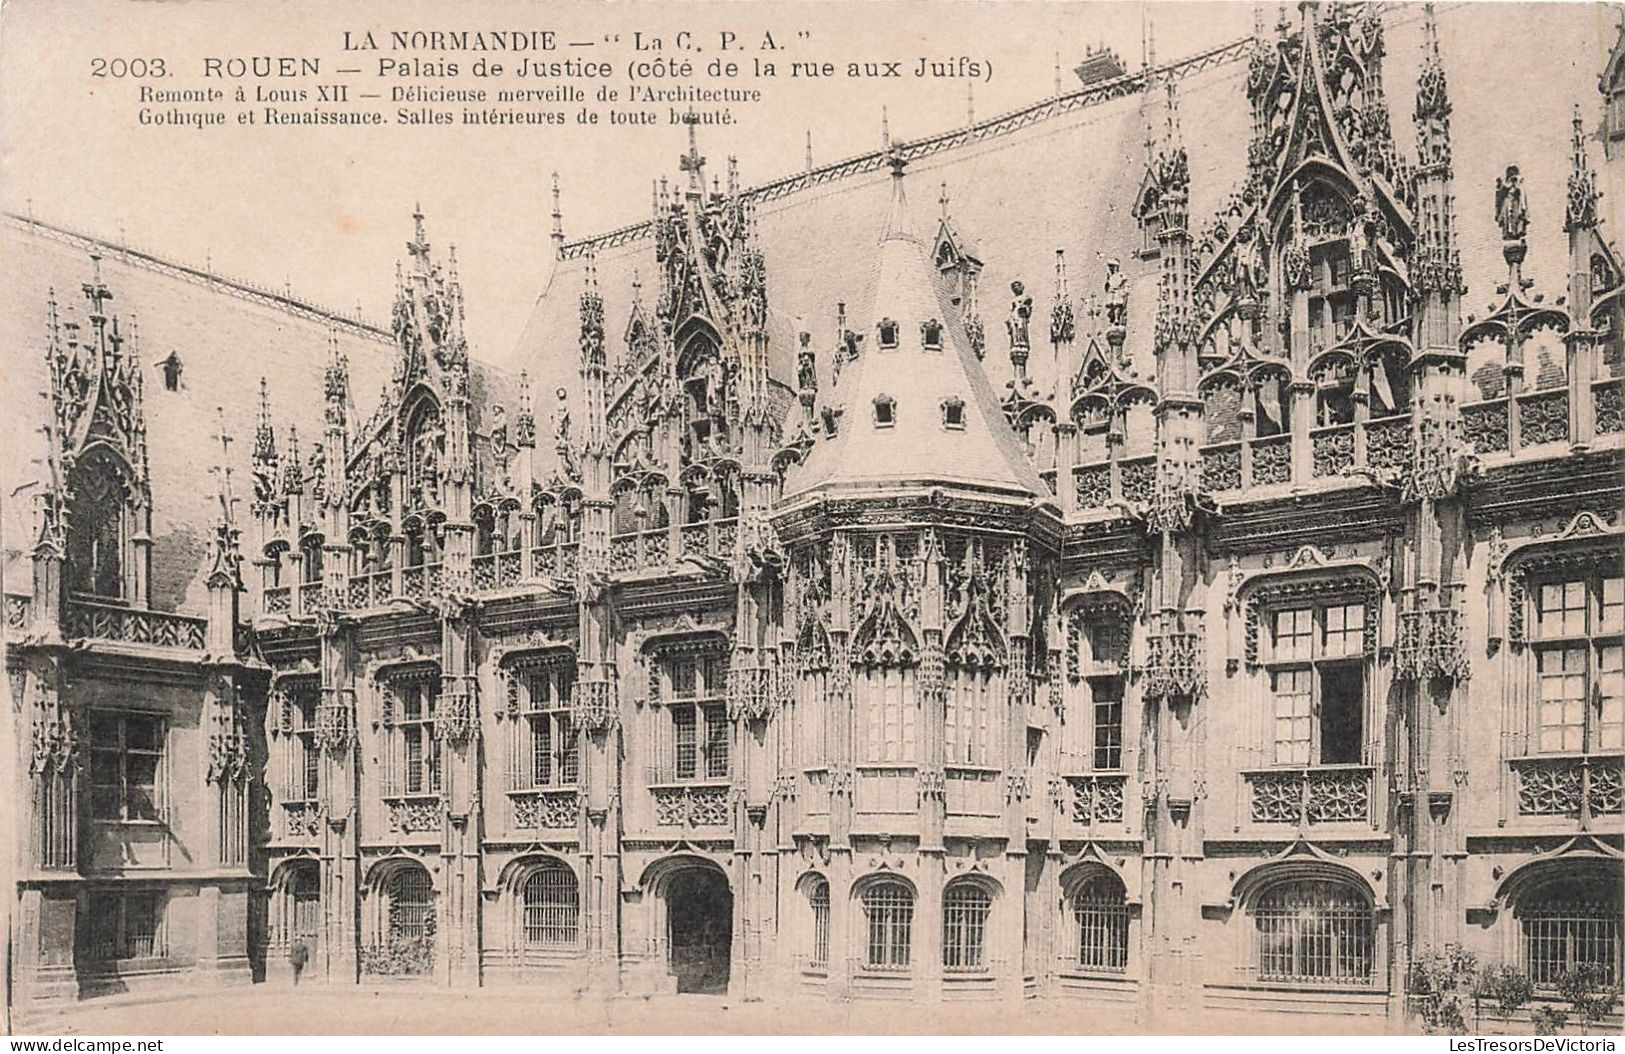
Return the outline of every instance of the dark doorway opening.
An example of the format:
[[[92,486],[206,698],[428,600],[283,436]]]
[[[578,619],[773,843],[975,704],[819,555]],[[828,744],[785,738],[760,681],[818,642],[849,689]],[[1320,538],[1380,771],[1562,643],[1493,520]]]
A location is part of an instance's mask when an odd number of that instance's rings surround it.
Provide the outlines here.
[[[706,867],[683,870],[672,877],[666,894],[668,918],[670,969],[677,979],[677,992],[682,993],[726,994],[729,980],[732,928],[732,897],[725,876]]]

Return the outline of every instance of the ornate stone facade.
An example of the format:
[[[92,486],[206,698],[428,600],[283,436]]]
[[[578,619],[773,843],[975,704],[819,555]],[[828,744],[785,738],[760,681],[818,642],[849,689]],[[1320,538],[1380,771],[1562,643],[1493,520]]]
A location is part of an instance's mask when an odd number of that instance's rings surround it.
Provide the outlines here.
[[[52,313],[44,351],[53,400],[30,591],[7,596],[6,623],[37,834],[25,899],[55,934],[94,924],[99,894],[129,873],[82,860],[90,811],[133,845],[144,786],[130,760],[179,749],[175,728],[155,750],[121,690],[78,692],[82,669],[195,683],[203,764],[163,768],[172,796],[219,850],[214,932],[243,921],[221,971],[275,977],[303,945],[310,973],[332,983],[401,972],[452,987],[511,981],[599,991],[819,992],[831,998],[1077,998],[1231,1009],[1304,1009],[1399,1017],[1408,964],[1451,941],[1539,974],[1545,931],[1612,935],[1610,969],[1619,975],[1621,635],[1619,363],[1623,274],[1596,209],[1593,157],[1580,123],[1566,129],[1568,295],[1538,296],[1521,271],[1545,222],[1532,162],[1481,187],[1455,172],[1450,83],[1433,13],[1328,3],[1199,58],[1124,76],[966,134],[981,142],[1039,124],[1084,140],[1073,109],[1144,122],[1147,150],[1117,182],[1140,246],[1089,243],[1056,254],[1048,327],[1030,325],[1035,296],[1013,281],[1002,391],[975,293],[983,267],[1010,270],[963,214],[922,235],[908,205],[912,164],[959,148],[935,139],[904,143],[802,182],[889,198],[877,245],[865,228],[842,251],[868,254],[840,290],[805,281],[770,207],[803,185],[743,186],[734,161],[707,164],[691,122],[676,184],[660,183],[647,224],[567,243],[555,183],[556,274],[512,376],[483,365],[466,339],[457,265],[416,214],[388,329],[324,355],[319,420],[278,415],[317,394],[283,380],[254,391],[248,517],[238,517],[223,426],[205,618],[150,609],[144,550],[151,501],[140,383],[93,269],[87,344]],[[1505,282],[1488,316],[1463,318],[1463,212],[1497,229]],[[35,995],[69,994],[78,962],[71,941],[21,971]],[[1185,145],[1192,108],[1246,129],[1222,160]],[[376,405],[358,413],[355,378],[370,349],[391,367]],[[95,967],[112,978],[162,944],[139,932]],[[116,495],[117,517],[74,517],[78,493]],[[1398,114],[1384,81],[1415,74],[1415,110]],[[1561,383],[1541,379],[1537,358],[1556,340],[1566,356]],[[1315,954],[1308,917],[1336,928],[1337,954]],[[74,467],[99,458],[108,477],[75,487]],[[173,948],[191,908],[166,900]],[[1085,282],[1067,259],[1112,258]]]

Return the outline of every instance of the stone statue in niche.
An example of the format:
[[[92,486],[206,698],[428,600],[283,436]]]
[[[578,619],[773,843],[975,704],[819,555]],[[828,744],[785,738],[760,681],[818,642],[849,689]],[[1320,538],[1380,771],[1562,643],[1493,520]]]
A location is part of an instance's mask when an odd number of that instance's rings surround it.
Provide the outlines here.
[[[1517,165],[1508,165],[1504,177],[1497,180],[1495,191],[1495,208],[1496,218],[1504,241],[1520,241],[1526,237],[1528,226],[1528,215],[1520,171]]]
[[[1104,283],[1104,288],[1108,326],[1114,328],[1126,327],[1127,277],[1121,272],[1119,259],[1113,258],[1107,261],[1107,272]]]
[[[1011,283],[1011,291],[1013,295],[1010,315],[1006,323],[1012,347],[1030,347],[1029,330],[1032,312],[1033,298],[1025,292],[1024,284],[1018,280]]]

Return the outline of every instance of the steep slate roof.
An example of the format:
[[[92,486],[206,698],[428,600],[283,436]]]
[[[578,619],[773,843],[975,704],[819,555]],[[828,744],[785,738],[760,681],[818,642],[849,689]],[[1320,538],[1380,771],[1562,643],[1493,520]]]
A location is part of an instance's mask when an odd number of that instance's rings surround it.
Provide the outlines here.
[[[1099,295],[1107,258],[1118,257],[1129,282],[1126,354],[1141,378],[1153,375],[1152,340],[1160,261],[1136,256],[1142,238],[1131,211],[1145,170],[1147,126],[1161,128],[1161,92],[1143,93],[1143,75],[1137,73],[1045,100],[972,126],[895,144],[909,162],[909,181],[917,200],[947,182],[952,229],[983,259],[980,305],[988,336],[985,368],[996,392],[1011,379],[1003,321],[1011,280],[1022,279],[1035,299],[1031,372],[1040,391],[1055,386],[1047,327],[1055,249],[1065,248],[1074,297]],[[1600,109],[1596,78],[1606,63],[1614,33],[1588,4],[1443,4],[1438,12],[1441,49],[1451,92],[1457,231],[1468,292],[1462,311],[1482,313],[1506,275],[1492,205],[1495,180],[1510,162],[1520,164],[1531,206],[1528,273],[1551,301],[1564,292],[1567,256],[1562,225],[1569,161],[1569,118],[1577,101],[1591,125]],[[889,200],[885,154],[876,152],[752,187],[772,309],[809,332],[819,357],[820,399],[828,398],[837,302],[857,305],[869,283],[870,233],[879,229]],[[531,371],[538,391],[577,390],[576,303],[586,256],[593,255],[605,301],[607,333],[622,333],[630,310],[632,273],[657,274],[648,223],[635,224],[568,244],[506,364]],[[1162,66],[1157,76],[1176,80],[1183,135],[1191,165],[1190,213],[1193,232],[1198,232],[1244,180],[1251,118],[1245,92],[1247,40]],[[1421,4],[1385,8],[1384,82],[1401,151],[1414,158],[1413,98],[1422,55]],[[793,348],[774,333],[770,349],[775,377],[793,383]],[[1519,67],[1540,73],[1509,83],[1502,64],[1508,40],[1518,40]],[[1600,146],[1591,144],[1604,188],[1617,184],[1620,161],[1605,164]],[[1617,239],[1615,195],[1602,201],[1605,235]],[[1080,333],[1069,372],[1087,343],[1080,309]],[[1130,451],[1147,441],[1131,423]]]
[[[903,160],[896,156],[891,177],[891,203],[875,250],[870,291],[850,328],[863,337],[858,357],[844,368],[839,384],[826,394],[825,403],[842,409],[836,436],[817,441],[804,464],[791,470],[785,485],[786,502],[814,492],[850,492],[901,485],[942,483],[1047,498],[1048,491],[1019,447],[933,263],[930,250],[912,221],[904,189]],[[942,405],[949,399],[963,403],[963,428],[944,428]],[[882,319],[896,323],[896,347],[881,347],[879,332]],[[942,324],[937,348],[926,347],[922,326],[931,320]],[[890,424],[877,421],[876,403],[889,399],[896,410]]]
[[[286,444],[289,424],[297,427],[301,448],[307,456],[323,431],[322,373],[332,338],[349,360],[351,388],[368,414],[394,362],[395,344],[387,330],[316,306],[285,292],[258,288],[96,237],[10,215],[0,222],[0,282],[9,294],[0,304],[0,339],[8,352],[0,379],[0,399],[9,411],[0,422],[0,485],[3,489],[5,584],[8,591],[29,591],[35,524],[34,494],[45,472],[43,426],[51,403],[40,394],[50,387],[45,365],[47,298],[53,288],[65,320],[85,314],[81,285],[92,277],[91,253],[102,255],[101,275],[113,298],[108,307],[127,336],[138,329],[139,338],[125,348],[141,362],[152,494],[152,606],[159,610],[202,611],[206,600],[207,548],[219,509],[214,468],[220,458],[220,410],[231,437],[230,458],[245,551],[251,544],[250,459],[260,399],[258,378],[267,376],[279,444]],[[158,364],[174,351],[183,365],[178,391],[166,391]],[[377,281],[387,281],[387,260],[373,269]]]

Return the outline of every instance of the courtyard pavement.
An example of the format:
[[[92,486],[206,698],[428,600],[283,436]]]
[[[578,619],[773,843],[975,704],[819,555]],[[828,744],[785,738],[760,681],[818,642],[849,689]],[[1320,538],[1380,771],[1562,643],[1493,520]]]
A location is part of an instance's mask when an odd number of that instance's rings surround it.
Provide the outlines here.
[[[1081,1003],[1030,1001],[1017,1005],[997,1003],[948,1003],[739,1001],[713,996],[593,999],[548,998],[520,989],[484,989],[473,992],[393,988],[260,985],[183,996],[118,996],[41,1010],[19,1009],[12,1019],[17,1035],[183,1036],[198,1035],[693,1035],[722,1034],[747,1035],[1078,1035],[1250,1033],[1382,1034],[1385,1022],[1270,1015],[1194,1015],[1171,1010],[1144,1024],[1124,1012]]]

